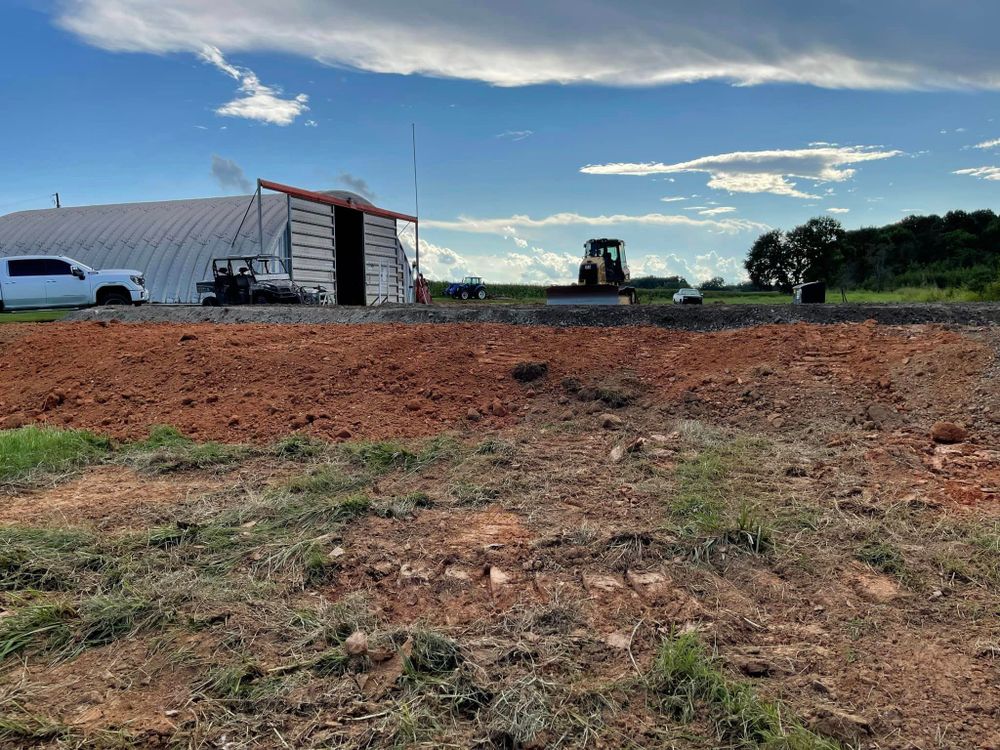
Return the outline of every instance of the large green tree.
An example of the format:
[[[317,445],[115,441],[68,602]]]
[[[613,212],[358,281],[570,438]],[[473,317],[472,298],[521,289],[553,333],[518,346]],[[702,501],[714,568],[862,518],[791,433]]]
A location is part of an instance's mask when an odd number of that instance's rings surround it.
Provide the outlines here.
[[[843,263],[843,255],[840,247],[845,237],[845,231],[838,221],[829,217],[818,217],[786,233],[775,229],[760,236],[749,251],[745,266],[752,281],[759,286],[773,288],[788,292],[794,285],[809,281],[827,281],[832,284],[839,283],[840,270]]]

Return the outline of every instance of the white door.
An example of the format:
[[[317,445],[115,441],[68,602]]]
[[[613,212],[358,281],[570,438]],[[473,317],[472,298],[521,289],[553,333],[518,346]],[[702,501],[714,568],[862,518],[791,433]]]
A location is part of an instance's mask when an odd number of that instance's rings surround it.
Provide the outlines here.
[[[73,275],[71,271],[71,264],[66,261],[56,258],[42,260],[46,273],[46,296],[48,306],[55,307],[80,306],[89,303],[89,296],[90,282]]]
[[[7,260],[7,275],[2,280],[2,297],[5,308],[9,309],[22,308],[41,308],[46,306],[46,289],[45,278],[42,274],[43,266],[41,260]]]

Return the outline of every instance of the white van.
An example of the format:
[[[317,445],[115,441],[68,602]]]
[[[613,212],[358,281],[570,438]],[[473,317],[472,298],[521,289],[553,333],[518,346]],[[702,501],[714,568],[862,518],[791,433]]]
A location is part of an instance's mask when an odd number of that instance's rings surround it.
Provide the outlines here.
[[[28,255],[0,257],[0,310],[20,310],[81,307],[100,305],[141,305],[149,300],[149,293],[141,271],[124,269],[96,270],[68,257],[58,256]]]

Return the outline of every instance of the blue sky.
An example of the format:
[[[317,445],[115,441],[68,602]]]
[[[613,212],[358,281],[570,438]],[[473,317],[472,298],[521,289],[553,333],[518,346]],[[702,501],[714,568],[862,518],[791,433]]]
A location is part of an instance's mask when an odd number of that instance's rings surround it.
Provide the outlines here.
[[[479,4],[450,0],[357,2],[242,0],[5,0],[0,6],[0,165],[0,213],[46,207],[57,189],[67,205],[237,194],[258,176],[314,189],[347,188],[368,193],[382,207],[413,211],[410,122],[417,124],[424,271],[441,278],[476,272],[495,282],[569,280],[586,238],[610,235],[626,239],[633,272],[739,279],[745,251],[763,228],[791,226],[818,214],[834,215],[848,227],[887,223],[909,214],[1000,207],[1000,53],[995,42],[1000,6],[987,2],[838,1],[818,9],[783,0],[686,2],[559,0]]]

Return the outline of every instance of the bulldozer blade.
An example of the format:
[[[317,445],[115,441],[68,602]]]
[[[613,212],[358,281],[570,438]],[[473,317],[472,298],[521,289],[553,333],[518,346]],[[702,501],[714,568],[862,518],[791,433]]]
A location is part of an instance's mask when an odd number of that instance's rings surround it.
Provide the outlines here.
[[[551,286],[546,291],[546,305],[609,305],[634,304],[634,290],[619,287],[612,284]]]

